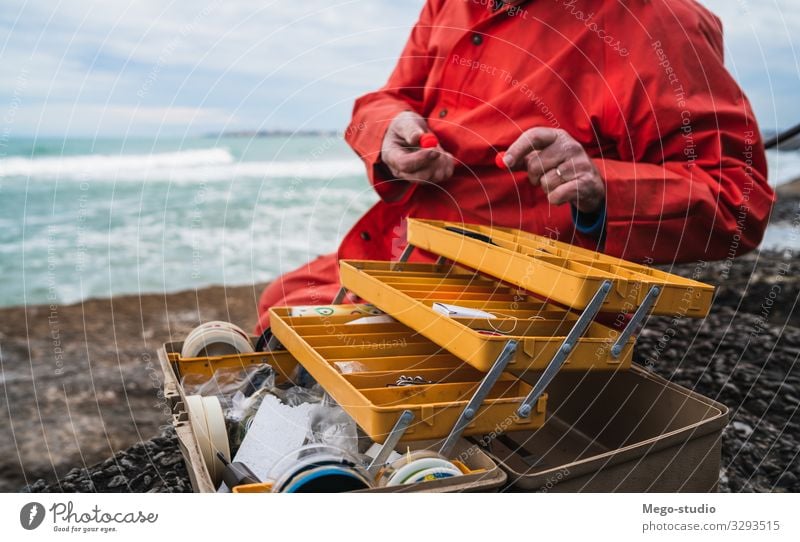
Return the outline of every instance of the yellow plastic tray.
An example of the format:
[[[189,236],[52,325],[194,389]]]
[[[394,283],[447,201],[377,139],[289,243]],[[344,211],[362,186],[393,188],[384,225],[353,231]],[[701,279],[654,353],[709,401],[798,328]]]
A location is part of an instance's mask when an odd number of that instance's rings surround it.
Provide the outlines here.
[[[356,294],[481,371],[489,371],[509,338],[520,342],[515,355],[507,369],[514,373],[543,370],[557,352],[577,318],[576,314],[536,299],[493,280],[446,265],[411,263],[400,264],[374,261],[341,261],[340,275],[343,286]],[[630,368],[634,339],[630,338],[617,359],[611,355],[611,348],[619,335],[617,331],[597,323],[591,323],[584,335],[573,348],[562,370],[613,370]],[[471,319],[453,318],[435,311],[432,306],[438,302],[479,309],[497,316],[493,319]],[[479,331],[503,331],[503,336],[490,336]]]
[[[519,230],[441,221],[408,219],[408,240],[410,244],[529,291],[544,298],[577,309],[584,309],[604,280],[612,280],[612,289],[600,310],[631,313],[641,304],[652,286],[660,286],[661,292],[650,313],[658,315],[680,315],[690,317],[704,317],[710,309],[714,291],[714,287],[699,282]]]
[[[415,418],[401,440],[410,441],[444,438],[449,434],[459,416],[485,375],[399,322],[371,324],[347,324],[361,315],[313,316],[291,317],[289,308],[271,308],[270,313],[271,329],[277,339],[308,371],[333,398],[375,442],[383,442],[404,410],[412,410]],[[541,397],[529,419],[519,419],[514,414],[521,401],[531,390],[531,386],[506,372],[498,380],[463,435],[479,435],[499,431],[541,427],[545,418],[546,396]],[[392,386],[401,376],[420,377],[432,383],[408,386]]]
[[[267,352],[260,352],[245,354],[235,354],[220,356],[185,358],[181,357],[179,351],[176,352],[167,352],[167,358],[174,368],[176,375],[179,379],[189,374],[201,375],[210,379],[216,370],[226,368],[246,367],[261,364],[269,364],[275,370],[279,382],[292,379],[297,362],[291,354],[285,351]]]

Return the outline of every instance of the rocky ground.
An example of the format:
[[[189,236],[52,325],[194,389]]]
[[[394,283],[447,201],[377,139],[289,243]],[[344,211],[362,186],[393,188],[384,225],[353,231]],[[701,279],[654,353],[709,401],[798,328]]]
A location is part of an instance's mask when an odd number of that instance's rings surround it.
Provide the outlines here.
[[[701,323],[688,320],[681,321],[665,349],[659,345],[670,322],[661,320],[644,330],[638,342],[636,357],[641,364],[652,360],[655,371],[676,383],[695,390],[728,406],[731,410],[731,422],[723,434],[721,491],[800,491],[800,416],[798,412],[800,405],[800,328],[779,323],[767,323],[761,316],[720,305]]]
[[[128,488],[114,473],[119,466],[138,489],[155,486],[182,487],[172,482],[177,476],[186,481],[181,461],[174,462],[177,447],[169,434],[162,440],[147,441],[169,424],[164,402],[157,394],[164,383],[156,355],[157,348],[166,341],[183,339],[189,331],[203,321],[220,319],[239,323],[248,330],[255,324],[257,297],[264,285],[232,288],[214,287],[165,295],[122,296],[51,308],[46,306],[0,308],[0,420],[0,491],[15,491],[40,479],[72,489],[86,487],[86,483],[70,485],[76,470],[84,469],[134,445],[125,455],[132,462],[100,463],[108,478],[94,485],[98,489],[114,482],[113,491]],[[99,475],[93,470],[95,483]],[[136,478],[146,470],[146,476]]]
[[[12,417],[0,419],[0,433],[14,436],[0,439],[5,463],[0,464],[0,489],[38,491],[190,491],[190,485],[174,434],[163,426],[167,420],[155,394],[160,381],[154,353],[161,341],[181,339],[197,322],[219,318],[250,327],[255,317],[256,288],[214,288],[168,295],[118,298],[59,308],[65,364],[63,374],[57,374],[47,307],[0,310],[0,319],[11,324],[4,327],[0,340],[6,405]],[[671,271],[719,286],[711,314],[703,321],[652,318],[639,339],[635,357],[667,378],[726,404],[731,410],[731,423],[724,432],[720,491],[800,491],[800,367],[800,320],[797,309],[800,262],[794,253],[757,252],[730,262],[674,266]],[[789,198],[776,209],[776,219],[791,225],[797,218],[798,200]],[[675,330],[667,341],[662,340],[670,326]]]
[[[40,478],[23,490],[33,492],[191,492],[191,486],[184,461],[179,449],[177,440],[172,429],[165,429],[161,435],[139,442],[107,459],[90,467],[73,468],[64,475],[52,482]]]

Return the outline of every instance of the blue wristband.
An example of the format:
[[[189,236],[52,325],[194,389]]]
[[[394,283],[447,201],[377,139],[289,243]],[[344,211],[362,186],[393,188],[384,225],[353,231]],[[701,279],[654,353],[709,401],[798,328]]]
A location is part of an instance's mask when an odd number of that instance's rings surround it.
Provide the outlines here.
[[[572,216],[575,227],[579,233],[599,238],[603,234],[606,217],[606,207],[604,201],[601,209],[592,213],[585,213],[580,211],[573,205],[571,205]]]

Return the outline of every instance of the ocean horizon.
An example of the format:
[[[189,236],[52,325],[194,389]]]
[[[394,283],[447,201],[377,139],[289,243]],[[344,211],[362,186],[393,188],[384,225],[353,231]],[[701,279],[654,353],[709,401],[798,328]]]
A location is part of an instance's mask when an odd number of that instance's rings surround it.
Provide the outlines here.
[[[377,199],[369,185],[361,162],[338,135],[322,133],[287,136],[279,133],[268,137],[120,138],[10,139],[0,149],[0,306],[73,303],[89,298],[142,293],[164,293],[216,285],[245,285],[267,281],[319,255],[334,251],[349,228]],[[770,183],[776,186],[800,177],[800,151],[770,152]],[[761,248],[780,248],[786,239],[779,228],[768,231]]]

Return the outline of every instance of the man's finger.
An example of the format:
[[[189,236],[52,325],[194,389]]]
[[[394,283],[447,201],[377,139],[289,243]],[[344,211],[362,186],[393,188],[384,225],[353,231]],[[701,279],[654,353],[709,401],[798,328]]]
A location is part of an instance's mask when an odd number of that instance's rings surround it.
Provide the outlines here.
[[[418,146],[420,136],[425,132],[425,128],[413,119],[409,118],[403,122],[399,123],[397,127],[397,132],[401,139],[405,142],[407,146]]]
[[[399,148],[391,151],[391,159],[396,169],[402,173],[414,173],[431,165],[438,158],[438,151],[428,149],[413,151],[409,151],[405,149]]]
[[[446,153],[440,153],[436,160],[424,167],[416,171],[406,174],[406,178],[415,182],[425,182],[440,183],[450,178],[453,174],[454,166],[452,156]]]
[[[559,205],[570,202],[577,202],[580,189],[580,182],[577,180],[573,180],[561,184],[548,193],[548,201],[554,205]]]
[[[454,169],[454,164],[451,156],[447,155],[437,162],[437,166],[431,177],[431,181],[438,183],[448,180],[452,176]]]
[[[539,184],[541,178],[549,171],[553,170],[563,162],[563,156],[552,145],[541,151],[533,151],[526,156],[524,162],[530,178],[531,182],[535,185]]]
[[[521,160],[532,151],[537,150],[543,150],[555,142],[559,134],[559,130],[551,128],[538,127],[524,132],[506,151],[504,161],[507,166],[513,169],[521,165]]]
[[[543,175],[541,177],[538,182],[541,186],[543,191],[548,194],[555,190],[558,187],[572,180],[565,175],[560,176],[555,168],[549,170]],[[532,180],[532,182],[535,186],[537,183]]]
[[[441,153],[438,157],[436,161],[432,163],[429,167],[414,173],[415,176],[425,175],[427,180],[436,183],[442,182],[448,179],[453,175],[454,165],[452,156],[446,153]]]
[[[406,177],[413,182],[424,183],[436,183],[440,182],[438,170],[437,166],[431,166],[419,170],[415,172],[406,174]]]

